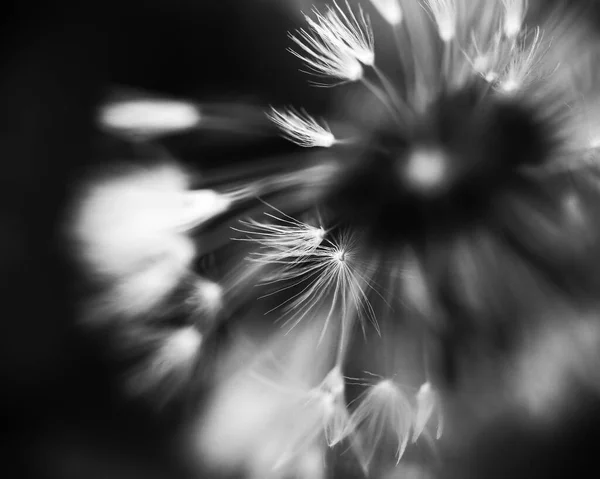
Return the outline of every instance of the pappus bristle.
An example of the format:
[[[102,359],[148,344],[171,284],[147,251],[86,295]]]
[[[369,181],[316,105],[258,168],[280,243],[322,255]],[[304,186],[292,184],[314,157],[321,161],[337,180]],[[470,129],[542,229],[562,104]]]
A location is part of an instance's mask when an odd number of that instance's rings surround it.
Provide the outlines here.
[[[373,63],[374,59],[373,33],[369,20],[361,10],[358,19],[347,4],[349,13],[345,13],[343,9],[334,2],[334,7],[330,7],[324,15],[315,9],[316,20],[312,20],[309,16],[305,17],[310,27],[309,31],[300,29],[297,36],[290,34],[290,38],[300,47],[301,52],[289,50],[295,55],[306,63],[310,70],[317,75],[336,79],[340,82],[352,82],[361,79],[364,73],[362,64],[369,65]]]
[[[293,109],[288,109],[284,111],[279,111],[273,108],[268,116],[280,129],[285,137],[300,146],[307,147],[320,147],[327,148],[332,146],[336,143],[336,139],[326,124],[321,125],[312,117],[304,111],[297,111]]]
[[[431,15],[436,24],[440,38],[445,42],[449,42],[453,40],[456,34],[457,22],[457,6],[455,0],[423,0],[423,6]]]
[[[541,63],[546,52],[544,48],[543,33],[538,26],[529,34],[523,37],[522,43],[512,52],[510,60],[505,70],[500,76],[497,87],[499,91],[508,94],[512,94],[520,91],[524,89],[533,82],[542,78],[551,73],[542,67]]]
[[[412,443],[416,442],[424,431],[431,418],[435,415],[437,420],[436,432],[435,436],[439,441],[443,432],[443,416],[440,401],[438,394],[430,383],[426,382],[421,385],[416,395],[416,413],[413,428]]]
[[[375,315],[368,297],[369,290],[373,289],[371,278],[372,273],[367,265],[363,264],[358,255],[356,235],[346,232],[340,232],[336,238],[328,239],[317,247],[311,254],[303,257],[291,267],[287,266],[266,278],[266,284],[273,284],[285,281],[287,285],[277,290],[276,293],[298,287],[300,291],[292,295],[284,302],[269,312],[281,309],[285,323],[293,328],[306,318],[316,313],[324,304],[329,304],[323,330],[324,332],[333,318],[339,317],[342,324],[352,322],[355,312],[363,323],[367,319],[377,328]]]
[[[360,398],[360,402],[351,415],[350,422],[352,430],[358,435],[359,459],[364,470],[368,471],[376,451],[384,437],[388,434],[394,435],[395,441],[396,457],[398,464],[403,456],[410,439],[410,433],[414,419],[412,406],[410,401],[399,385],[389,379],[384,379],[369,387]]]

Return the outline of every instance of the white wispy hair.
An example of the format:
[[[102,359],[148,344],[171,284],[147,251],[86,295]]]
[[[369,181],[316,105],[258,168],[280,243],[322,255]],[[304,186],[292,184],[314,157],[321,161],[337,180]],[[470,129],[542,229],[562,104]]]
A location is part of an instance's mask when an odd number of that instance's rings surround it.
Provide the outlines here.
[[[520,91],[547,73],[545,69],[541,68],[541,63],[546,51],[543,47],[543,34],[538,26],[531,32],[529,32],[524,36],[522,44],[517,46],[512,52],[512,56],[505,70],[501,75],[498,81],[497,88],[501,93],[511,94]]]
[[[428,423],[434,414],[437,418],[436,439],[440,439],[443,432],[443,417],[439,395],[434,389],[430,382],[425,382],[419,389],[416,396],[416,413],[413,428],[412,443],[416,442],[423,433]]]
[[[144,394],[151,392],[157,393],[156,399],[164,403],[183,388],[191,377],[196,363],[196,359],[200,352],[203,340],[203,335],[192,326],[176,329],[163,339],[158,349],[129,379],[128,386],[130,392],[137,395]]]
[[[266,115],[282,131],[285,138],[298,145],[304,147],[321,147],[328,148],[335,144],[336,140],[325,121],[321,124],[304,110],[297,110],[290,108],[280,111],[272,107],[270,113]]]
[[[320,27],[320,31],[322,35],[327,36],[332,43],[338,44],[340,48],[344,48],[362,63],[366,65],[372,66],[375,60],[374,45],[374,37],[370,20],[359,4],[359,14],[358,18],[352,10],[348,2],[346,1],[347,14],[334,0],[334,7],[328,6],[328,10],[325,16],[322,15],[315,11],[318,20],[318,24],[308,18],[307,19],[313,28]]]
[[[101,320],[109,319],[114,315],[118,315],[122,318],[134,318],[151,311],[162,303],[167,296],[174,290],[187,273],[195,255],[195,247],[192,241],[186,237],[163,237],[162,241],[164,249],[154,255],[146,257],[146,262],[138,269],[114,278],[110,282],[110,286],[89,304],[96,311],[90,311],[89,319],[94,318]]]
[[[187,175],[174,165],[164,165],[155,168],[135,168],[120,176],[112,175],[99,179],[93,178],[78,200],[71,222],[70,230],[74,240],[80,245],[84,260],[91,269],[93,274],[117,276],[139,271],[140,264],[147,263],[149,258],[164,255],[167,246],[179,244],[169,238],[184,237],[188,231],[227,209],[231,203],[227,198],[211,190],[192,191],[187,189]]]
[[[323,381],[311,394],[315,399],[320,402],[323,410],[323,429],[327,443],[331,447],[343,440],[349,432],[349,424],[350,416],[346,407],[344,395],[345,387],[345,382],[339,367],[334,367],[327,375]]]
[[[278,333],[266,343],[255,344],[249,352],[247,341],[238,341],[230,352],[234,357],[234,370],[225,374],[224,381],[215,388],[207,410],[198,430],[198,441],[203,461],[224,471],[237,472],[242,468],[255,478],[296,477],[304,469],[303,464],[306,454],[321,461],[313,462],[314,469],[319,470],[323,467],[322,455],[329,444],[335,444],[347,430],[348,414],[344,398],[344,379],[339,368],[331,368],[331,350],[337,338],[329,333],[322,344],[315,345],[320,333],[320,317],[312,322],[306,323],[291,334]]]
[[[399,2],[399,0],[370,0],[371,2],[384,19],[393,26],[397,26],[402,22],[403,16],[403,12]]]
[[[317,20],[312,19],[306,14],[305,18],[309,25],[309,31],[302,29],[298,30],[298,37],[290,33],[290,38],[301,48],[302,54],[291,49],[289,50],[308,65],[312,73],[326,77],[337,78],[341,83],[357,81],[364,75],[362,64],[373,65],[374,61],[374,38],[370,21],[361,8],[358,18],[347,3],[348,14],[334,2],[334,7],[329,6],[325,14],[320,13],[317,9],[312,10]]]
[[[239,240],[253,242],[261,246],[261,251],[254,252],[254,260],[267,264],[281,264],[287,267],[301,261],[312,254],[321,244],[325,238],[326,232],[322,226],[316,227],[300,221],[269,205],[279,216],[269,213],[263,213],[274,222],[270,223],[260,222],[252,219],[239,221],[245,229],[232,228],[235,230],[250,235],[246,238],[239,238]]]
[[[178,166],[169,164],[148,168],[125,168],[120,176],[112,174],[92,178],[79,196],[69,222],[69,234],[76,248],[83,274],[93,282],[102,285],[103,293],[92,301],[99,309],[88,316],[99,319],[104,314],[109,315],[113,313],[133,316],[150,311],[174,288],[188,271],[196,253],[196,247],[188,233],[197,226],[226,210],[231,203],[229,199],[212,190],[187,190],[189,177]]]
[[[456,36],[457,9],[455,0],[423,0],[425,9],[430,13],[437,26],[440,37],[444,42],[450,42]]]
[[[503,27],[505,35],[509,38],[515,38],[520,33],[525,15],[528,7],[528,0],[501,0],[505,8],[505,15]]]
[[[509,47],[506,46],[501,32],[496,32],[483,49],[479,44],[474,34],[471,35],[470,53],[465,53],[466,58],[475,72],[482,77],[489,83],[493,84],[498,78],[501,72],[505,69],[510,53]]]
[[[341,322],[351,321],[355,310],[362,321],[367,317],[379,332],[374,311],[367,296],[366,289],[373,288],[368,268],[364,267],[357,256],[358,237],[352,232],[343,230],[335,239],[328,239],[318,246],[312,254],[295,263],[293,267],[285,267],[266,277],[263,284],[271,284],[284,281],[291,283],[269,295],[299,286],[301,290],[283,303],[270,311],[282,308],[286,324],[293,328],[311,313],[315,313],[322,304],[323,300],[331,294],[331,305],[325,319],[323,329],[323,335],[332,318],[337,315],[341,316]]]
[[[298,398],[298,404],[293,428],[291,428],[285,445],[274,468],[279,469],[287,464],[301,452],[305,451],[313,444],[318,443],[323,435],[328,446],[332,447],[344,439],[350,432],[350,416],[346,407],[344,396],[345,385],[340,369],[336,367],[329,372],[321,384]]]
[[[411,403],[400,387],[392,379],[384,379],[369,387],[360,398],[360,403],[351,415],[350,424],[352,431],[356,432],[359,459],[364,470],[367,471],[375,453],[382,439],[388,431],[392,432],[397,442],[396,447],[396,453],[397,463],[399,463],[409,442],[411,428],[413,424],[413,411]]]

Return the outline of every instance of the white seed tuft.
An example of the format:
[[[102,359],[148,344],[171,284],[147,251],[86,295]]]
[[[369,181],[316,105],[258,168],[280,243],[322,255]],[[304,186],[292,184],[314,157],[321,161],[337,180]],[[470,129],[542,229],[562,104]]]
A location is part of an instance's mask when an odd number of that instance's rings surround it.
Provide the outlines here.
[[[424,0],[424,7],[432,17],[437,26],[440,37],[444,42],[449,42],[454,39],[456,33],[457,11],[455,0]]]
[[[333,146],[336,140],[326,124],[320,124],[304,110],[299,111],[289,108],[284,111],[278,111],[273,107],[267,117],[282,131],[285,138],[298,145],[304,147],[320,147],[327,148]]]
[[[362,78],[364,73],[362,64],[372,66],[374,62],[374,39],[369,17],[360,9],[358,17],[346,2],[347,13],[334,2],[334,7],[329,7],[325,15],[314,8],[315,20],[305,16],[309,26],[309,31],[302,29],[298,30],[298,36],[290,34],[290,38],[301,48],[301,52],[290,51],[307,64],[311,72],[319,76],[331,77],[339,80],[343,83],[356,81]]]

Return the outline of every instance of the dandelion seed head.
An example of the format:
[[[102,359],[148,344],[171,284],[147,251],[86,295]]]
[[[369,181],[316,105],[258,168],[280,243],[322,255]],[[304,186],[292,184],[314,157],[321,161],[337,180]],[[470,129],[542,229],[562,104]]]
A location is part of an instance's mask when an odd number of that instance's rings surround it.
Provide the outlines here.
[[[447,178],[448,165],[447,155],[438,149],[424,148],[416,148],[410,155],[406,164],[401,164],[402,169],[401,173],[411,187],[419,192],[428,194],[437,192]]]
[[[437,26],[440,38],[446,43],[451,41],[455,38],[456,30],[457,12],[455,0],[423,0],[425,4],[424,6],[431,15]]]

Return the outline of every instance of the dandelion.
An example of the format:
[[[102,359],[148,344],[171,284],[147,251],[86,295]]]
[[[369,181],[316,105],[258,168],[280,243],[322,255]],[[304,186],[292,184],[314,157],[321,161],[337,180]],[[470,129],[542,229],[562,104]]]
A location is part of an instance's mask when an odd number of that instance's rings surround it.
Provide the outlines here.
[[[443,418],[441,410],[439,395],[433,388],[430,382],[425,382],[419,389],[416,396],[417,408],[414,423],[412,441],[414,444],[422,434],[427,424],[433,415],[437,414],[437,422],[436,439],[440,439],[443,432]]]
[[[528,4],[528,0],[501,0],[505,8],[505,15],[503,28],[505,35],[510,39],[515,38],[520,32]]]
[[[385,436],[391,433],[395,439],[397,464],[401,460],[410,438],[410,432],[413,422],[413,410],[410,402],[398,385],[392,379],[384,379],[369,388],[361,399],[360,403],[351,416],[350,423],[353,430],[359,432],[360,459],[364,469],[367,470],[380,443]]]
[[[279,111],[272,107],[271,112],[268,116],[281,130],[286,138],[297,145],[304,147],[318,147],[329,148],[335,144],[336,140],[326,124],[321,125],[316,120],[303,110],[299,111],[292,109],[288,109],[285,111]]]
[[[381,15],[390,25],[395,26],[399,25],[402,21],[403,17],[403,13],[398,0],[371,0],[371,2]]]
[[[363,78],[363,65],[372,65],[374,61],[374,45],[373,34],[369,19],[361,9],[358,19],[347,4],[349,13],[345,13],[335,2],[335,8],[329,7],[324,15],[315,9],[316,21],[305,15],[311,31],[302,29],[298,31],[299,36],[290,35],[291,39],[300,47],[302,53],[291,50],[289,51],[305,62],[313,73],[323,76],[336,78],[344,82],[353,82]]]
[[[425,4],[424,6],[432,16],[437,26],[440,38],[447,43],[454,39],[456,32],[457,10],[455,0],[424,0]]]

